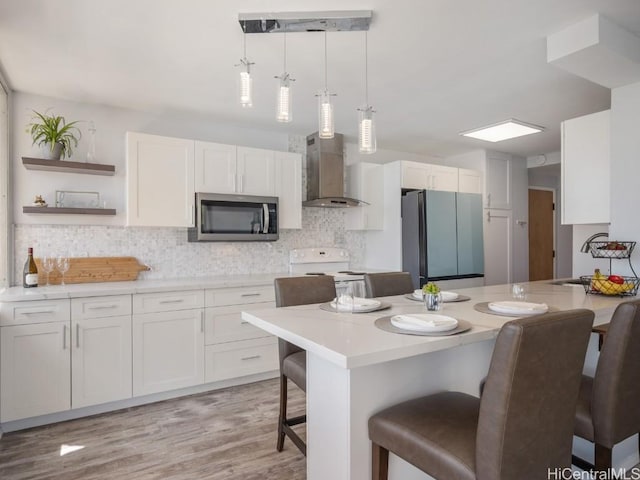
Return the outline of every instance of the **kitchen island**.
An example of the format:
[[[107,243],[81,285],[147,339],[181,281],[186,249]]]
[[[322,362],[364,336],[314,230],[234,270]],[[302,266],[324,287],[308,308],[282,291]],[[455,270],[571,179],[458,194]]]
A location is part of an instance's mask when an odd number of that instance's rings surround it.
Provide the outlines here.
[[[453,390],[478,395],[480,381],[487,373],[495,338],[501,326],[512,318],[475,311],[474,305],[481,302],[511,300],[511,284],[457,290],[470,297],[471,301],[446,303],[441,313],[470,322],[474,326],[470,331],[453,336],[429,337],[388,333],[377,328],[374,323],[377,318],[394,314],[427,312],[421,303],[401,296],[381,298],[392,305],[390,310],[355,314],[326,312],[313,305],[243,311],[242,318],[254,325],[307,350],[307,480],[368,480],[371,476],[370,443],[368,438],[367,421],[372,414],[390,405],[418,396],[444,390]],[[585,294],[582,286],[553,285],[546,281],[524,283],[527,301],[543,303],[560,310],[586,308],[596,312],[595,324],[607,323],[616,306],[623,301],[634,299]],[[430,478],[392,454],[390,458],[390,479],[415,480]],[[615,451],[614,466],[630,467],[638,462],[636,443],[627,440]],[[584,371],[593,374],[597,360],[597,339],[594,334]],[[589,459],[588,445],[578,445],[580,454]]]

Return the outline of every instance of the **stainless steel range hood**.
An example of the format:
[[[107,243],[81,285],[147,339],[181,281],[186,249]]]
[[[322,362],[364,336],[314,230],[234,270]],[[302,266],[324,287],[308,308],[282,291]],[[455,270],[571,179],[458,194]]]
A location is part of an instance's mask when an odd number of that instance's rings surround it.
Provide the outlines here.
[[[336,133],[332,139],[321,139],[317,132],[307,137],[307,199],[302,206],[313,207],[320,207],[343,208],[364,205],[366,202],[344,196],[344,172],[343,149],[343,135]]]

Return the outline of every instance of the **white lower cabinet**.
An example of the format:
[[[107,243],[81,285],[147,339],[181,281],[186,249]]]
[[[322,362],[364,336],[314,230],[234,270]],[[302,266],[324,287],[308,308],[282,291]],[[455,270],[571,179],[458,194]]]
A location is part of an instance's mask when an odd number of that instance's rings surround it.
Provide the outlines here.
[[[186,292],[136,295],[134,302],[133,329],[133,395],[138,396],[198,385],[204,383],[204,339],[203,290]],[[193,297],[199,298],[197,308],[178,309],[180,305],[193,305]],[[154,307],[161,311],[145,311]],[[139,308],[146,304],[147,308]]]
[[[132,370],[131,315],[110,317],[72,320],[72,334],[73,338],[72,347],[72,397],[71,402],[72,408],[77,408],[130,398],[132,394]]]
[[[277,339],[264,331],[241,319],[241,310],[274,307],[275,294],[273,284],[264,286],[211,289],[205,292],[205,382],[212,382],[277,370],[278,366]]]
[[[62,411],[70,409],[71,375],[70,364],[71,358],[69,321],[63,322],[41,323],[24,325],[6,326],[0,328],[1,344],[0,421],[4,422]]]
[[[264,337],[256,339],[210,345],[206,346],[205,358],[206,366],[205,382],[212,382],[266,372],[278,369],[277,337]]]

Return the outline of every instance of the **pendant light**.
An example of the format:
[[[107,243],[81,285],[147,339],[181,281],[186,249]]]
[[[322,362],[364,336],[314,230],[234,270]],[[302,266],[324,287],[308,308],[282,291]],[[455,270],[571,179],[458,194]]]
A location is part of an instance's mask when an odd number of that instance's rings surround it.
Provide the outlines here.
[[[283,33],[284,51],[284,66],[283,73],[279,76],[274,77],[280,80],[277,94],[276,113],[276,121],[284,123],[288,123],[292,121],[292,110],[291,87],[291,82],[295,81],[287,71],[287,67],[286,32]]]
[[[252,80],[250,72],[250,66],[255,64],[249,61],[246,56],[246,21],[243,25],[243,58],[240,59],[240,64],[235,66],[242,66],[239,79],[239,93],[240,103],[243,108],[247,108],[252,107]]]
[[[330,139],[334,137],[335,130],[333,106],[331,97],[336,95],[329,92],[327,85],[327,34],[325,30],[324,35],[325,65],[325,82],[324,89],[316,96],[318,97],[319,137],[323,139]]]
[[[375,117],[375,111],[368,101],[368,42],[367,33],[365,30],[365,105],[358,109],[358,130],[359,152],[365,154],[372,154],[376,152],[377,145],[376,144]]]

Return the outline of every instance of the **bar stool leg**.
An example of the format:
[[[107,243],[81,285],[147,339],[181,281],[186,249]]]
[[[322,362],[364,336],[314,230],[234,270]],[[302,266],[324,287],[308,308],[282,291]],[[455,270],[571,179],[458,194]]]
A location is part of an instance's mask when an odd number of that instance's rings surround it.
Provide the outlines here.
[[[595,471],[605,471],[610,469],[612,465],[612,449],[608,448],[596,443],[595,446]]]
[[[372,480],[388,480],[388,465],[389,451],[377,444],[372,442]]]
[[[278,433],[277,446],[277,451],[282,452],[285,438],[284,424],[286,420],[287,406],[287,377],[283,375],[280,375],[280,404],[278,426],[277,435]]]

